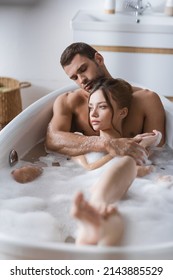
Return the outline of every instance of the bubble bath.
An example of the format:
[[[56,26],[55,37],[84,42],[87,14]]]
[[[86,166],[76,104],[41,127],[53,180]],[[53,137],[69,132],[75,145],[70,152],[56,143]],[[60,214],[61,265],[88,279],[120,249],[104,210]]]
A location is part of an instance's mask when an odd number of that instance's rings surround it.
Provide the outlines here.
[[[34,240],[38,242],[50,241],[51,242],[65,242],[75,239],[76,229],[76,222],[72,220],[69,214],[74,194],[78,191],[82,191],[89,199],[90,193],[90,188],[103,173],[105,168],[111,164],[111,161],[104,166],[92,171],[86,171],[76,163],[65,156],[56,154],[48,154],[45,156],[41,156],[35,164],[43,166],[43,174],[38,178],[32,182],[22,184],[15,182],[7,170],[1,169],[0,173],[1,177],[0,210],[0,216],[1,220],[0,227],[0,232],[6,235],[10,233],[13,237],[22,238],[26,240]],[[173,241],[173,224],[169,222],[173,219],[173,176],[173,151],[167,147],[156,150],[152,157],[152,161],[155,166],[155,172],[142,178],[136,178],[123,200],[117,202],[119,210],[125,218],[126,224],[126,230],[122,245],[144,245],[157,244],[161,242]],[[16,168],[30,163],[20,160],[15,167]],[[91,153],[90,158],[95,158],[95,153]],[[55,162],[59,162],[57,166],[52,166]],[[124,177],[126,171],[124,169]]]
[[[76,223],[69,214],[74,194],[78,191],[82,191],[88,199],[90,195],[90,188],[112,162],[108,162],[105,166],[93,171],[86,171],[74,161],[60,154],[42,153],[37,152],[35,156],[29,156],[32,147],[37,147],[36,143],[43,143],[46,129],[51,116],[53,102],[57,95],[66,89],[54,92],[38,101],[20,114],[0,132],[0,150],[1,154],[0,165],[0,176],[1,180],[0,187],[0,252],[14,258],[53,259],[148,259],[173,259],[173,177],[173,151],[167,144],[164,148],[157,148],[154,152],[151,160],[155,166],[155,172],[142,178],[136,178],[123,199],[116,203],[125,220],[125,233],[121,247],[102,248],[95,246],[76,246],[74,243],[76,235]],[[11,176],[11,170],[29,163],[42,165],[43,171],[42,175],[32,182],[24,184],[17,183]],[[8,161],[9,154],[11,149],[16,149],[20,160],[15,166],[10,167]],[[172,104],[166,103],[167,109],[171,108],[168,117],[167,127],[172,124]],[[167,136],[167,141],[170,147],[172,134]],[[94,160],[97,153],[90,153],[89,157]]]

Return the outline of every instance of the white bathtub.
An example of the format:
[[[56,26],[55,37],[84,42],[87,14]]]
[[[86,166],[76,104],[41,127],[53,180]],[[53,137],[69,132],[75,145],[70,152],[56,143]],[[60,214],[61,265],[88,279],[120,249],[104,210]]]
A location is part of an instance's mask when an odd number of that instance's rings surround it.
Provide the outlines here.
[[[173,241],[164,242],[159,244],[141,245],[137,245],[118,247],[77,246],[69,243],[45,241],[27,240],[24,238],[14,237],[9,232],[9,235],[0,233],[0,254],[2,259],[99,259],[173,259]],[[63,92],[76,87],[69,86],[68,87],[62,88],[51,93],[37,101],[26,109],[5,127],[0,133],[0,165],[1,169],[5,168],[9,176],[12,169],[9,164],[9,154],[12,149],[16,150],[19,158],[20,158],[45,136],[47,125],[52,115],[52,106],[56,97]],[[173,131],[172,127],[173,119],[173,104],[164,97],[160,96],[165,108],[167,119],[167,142],[172,148],[173,144]],[[0,187],[1,190],[2,185]]]

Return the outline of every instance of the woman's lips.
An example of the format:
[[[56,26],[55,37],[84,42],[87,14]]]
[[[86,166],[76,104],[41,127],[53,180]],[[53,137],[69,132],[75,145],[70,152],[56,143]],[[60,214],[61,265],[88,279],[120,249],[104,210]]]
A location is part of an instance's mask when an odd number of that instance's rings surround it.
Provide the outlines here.
[[[91,125],[97,125],[101,122],[94,120],[90,122],[93,124]]]

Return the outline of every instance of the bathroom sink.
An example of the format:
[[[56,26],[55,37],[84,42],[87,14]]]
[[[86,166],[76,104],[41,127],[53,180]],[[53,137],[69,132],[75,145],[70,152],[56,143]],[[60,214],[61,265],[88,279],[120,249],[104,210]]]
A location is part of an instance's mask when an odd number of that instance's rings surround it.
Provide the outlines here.
[[[154,12],[149,8],[143,15],[136,17],[134,13],[129,11],[121,12],[117,12],[114,14],[106,14],[101,10],[79,10],[71,21],[71,26],[74,42],[85,42],[93,46],[95,49],[103,54],[107,67],[114,77],[122,77],[130,81],[136,81],[140,84],[146,84],[148,88],[155,89],[153,91],[162,92],[167,96],[172,96],[173,92],[173,81],[170,77],[169,73],[172,73],[173,69],[173,17],[166,16],[164,13],[158,13]],[[129,66],[126,68],[127,62]]]
[[[132,32],[163,33],[173,33],[173,17],[169,17],[161,13],[155,13],[151,12],[139,16],[135,16],[134,13],[122,13],[118,12],[114,14],[106,14],[102,11],[86,10],[80,10],[74,17],[71,22],[72,29],[83,30],[87,30],[110,31]]]

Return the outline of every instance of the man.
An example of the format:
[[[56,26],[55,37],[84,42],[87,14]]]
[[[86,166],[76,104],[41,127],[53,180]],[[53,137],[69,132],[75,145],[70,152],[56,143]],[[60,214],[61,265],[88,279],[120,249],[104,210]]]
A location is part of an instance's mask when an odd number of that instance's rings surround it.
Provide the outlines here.
[[[53,116],[48,127],[46,141],[46,147],[50,150],[71,156],[75,156],[87,153],[93,151],[98,151],[110,153],[112,156],[121,155],[130,155],[136,160],[137,164],[141,164],[145,162],[146,152],[138,143],[142,140],[139,136],[132,138],[140,133],[151,132],[155,129],[161,132],[163,136],[160,145],[163,145],[165,141],[165,114],[163,106],[158,95],[151,91],[133,87],[133,98],[131,107],[128,115],[123,124],[123,138],[115,139],[104,139],[95,133],[90,126],[88,122],[88,99],[89,93],[92,89],[95,82],[98,78],[107,77],[111,77],[111,76],[106,67],[102,55],[90,46],[84,43],[73,43],[65,49],[62,54],[60,62],[65,72],[80,88],[72,92],[68,92],[58,96],[54,103],[53,110]],[[84,135],[76,134],[73,132],[80,132]]]

